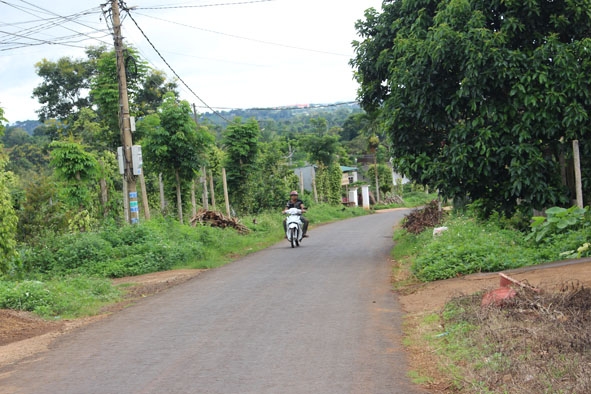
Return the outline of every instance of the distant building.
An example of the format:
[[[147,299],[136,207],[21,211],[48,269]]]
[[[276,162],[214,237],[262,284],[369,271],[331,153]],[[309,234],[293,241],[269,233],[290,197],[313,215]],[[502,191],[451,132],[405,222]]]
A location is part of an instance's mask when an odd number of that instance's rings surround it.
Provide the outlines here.
[[[312,181],[316,175],[316,165],[307,165],[309,166],[299,167],[294,169],[294,173],[303,180],[303,184],[304,190],[311,192],[313,191]],[[358,176],[357,167],[340,166],[342,173],[341,185],[344,186],[354,183],[358,181]]]

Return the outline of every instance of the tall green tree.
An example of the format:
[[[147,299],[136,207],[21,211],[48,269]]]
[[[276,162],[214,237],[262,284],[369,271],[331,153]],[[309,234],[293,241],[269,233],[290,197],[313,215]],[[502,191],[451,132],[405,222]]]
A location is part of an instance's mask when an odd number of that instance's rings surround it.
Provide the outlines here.
[[[151,127],[146,128],[146,134],[142,140],[142,152],[147,162],[159,172],[167,173],[174,177],[176,185],[177,205],[179,220],[183,221],[182,193],[183,185],[188,186],[201,166],[205,164],[206,154],[209,147],[213,142],[213,137],[205,127],[197,126],[193,118],[190,104],[186,101],[179,101],[173,92],[167,92],[164,97],[164,101],[159,110],[159,115],[152,115]]]
[[[87,59],[74,59],[70,57],[63,57],[54,62],[44,59],[35,64],[36,74],[42,78],[42,82],[33,90],[33,94],[42,106],[38,113],[41,122],[51,119],[56,119],[65,123],[71,116],[75,116],[81,108],[89,107],[91,102],[87,92],[90,87],[90,80],[96,71],[96,56],[106,49],[102,47],[91,47],[86,50]]]
[[[243,208],[246,213],[258,213],[264,210],[273,210],[283,206],[290,190],[294,189],[299,182],[297,175],[288,166],[282,149],[284,145],[279,141],[275,141],[268,143],[259,143],[259,151],[256,164],[252,169],[248,177],[246,188],[248,193],[241,197],[245,204]]]
[[[300,140],[300,146],[309,154],[310,162],[315,163],[320,163],[328,167],[337,159],[337,154],[339,146],[339,135],[324,135],[320,136],[315,134],[309,134],[304,136]]]
[[[57,177],[61,182],[60,195],[70,212],[68,225],[71,231],[87,231],[92,225],[98,211],[98,199],[95,193],[97,189],[98,161],[94,154],[86,151],[85,146],[73,139],[56,141],[50,143],[50,163],[55,169]]]
[[[16,256],[16,241],[17,217],[14,210],[11,197],[7,183],[8,177],[4,170],[7,160],[6,156],[3,152],[3,147],[0,143],[0,272],[6,272],[9,268],[11,260]],[[3,109],[0,107],[0,137],[3,136],[5,127],[3,122],[6,122]]]
[[[436,187],[447,197],[465,197],[482,200],[489,211],[498,210],[510,214],[519,205],[538,208],[559,204],[568,204],[570,194],[561,184],[559,158],[566,147],[562,142],[578,138],[584,146],[589,144],[591,127],[588,116],[591,100],[589,75],[591,71],[591,16],[588,3],[579,1],[426,0],[422,1],[403,0],[394,2],[384,2],[382,14],[370,8],[356,27],[363,40],[354,43],[356,57],[350,61],[360,86],[359,97],[365,111],[379,111],[383,127],[389,134],[397,167],[416,181]]]
[[[233,122],[229,125],[224,132],[222,141],[226,156],[225,166],[227,175],[228,190],[232,204],[240,210],[248,212],[248,197],[249,196],[248,183],[249,176],[256,172],[259,149],[260,130],[257,121],[252,118],[245,122],[239,118],[235,118]]]

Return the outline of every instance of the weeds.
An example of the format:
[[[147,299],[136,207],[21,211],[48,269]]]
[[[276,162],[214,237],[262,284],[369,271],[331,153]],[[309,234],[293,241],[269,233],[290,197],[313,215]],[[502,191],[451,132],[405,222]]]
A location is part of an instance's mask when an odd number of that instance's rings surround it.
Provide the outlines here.
[[[444,336],[445,346],[440,346],[443,355],[451,360],[466,360],[467,364],[462,370],[461,392],[472,392],[477,386],[491,393],[586,393],[591,392],[591,335],[588,330],[591,319],[591,290],[580,287],[563,286],[564,291],[551,290],[539,293],[520,288],[516,297],[502,307],[481,307],[481,294],[456,298],[445,307],[455,313],[441,313],[441,323],[450,335]]]

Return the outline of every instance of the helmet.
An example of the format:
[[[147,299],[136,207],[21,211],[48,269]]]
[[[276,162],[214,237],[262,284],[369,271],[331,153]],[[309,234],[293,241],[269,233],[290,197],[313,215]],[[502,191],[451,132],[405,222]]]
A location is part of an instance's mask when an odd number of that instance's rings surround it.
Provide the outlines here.
[[[290,196],[294,195],[297,196],[298,194],[298,192],[294,190],[290,192]]]

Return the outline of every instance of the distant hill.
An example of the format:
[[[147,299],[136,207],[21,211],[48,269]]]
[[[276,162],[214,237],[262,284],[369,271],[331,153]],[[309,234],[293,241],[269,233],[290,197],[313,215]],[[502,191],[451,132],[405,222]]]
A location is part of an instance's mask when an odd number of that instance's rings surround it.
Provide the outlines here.
[[[362,110],[357,103],[335,103],[333,104],[305,104],[286,107],[266,108],[237,109],[226,111],[220,111],[216,114],[210,112],[199,114],[200,119],[208,121],[215,125],[225,128],[228,125],[226,120],[231,121],[236,117],[240,117],[244,120],[254,118],[260,121],[267,121],[272,120],[278,123],[300,120],[307,118],[322,117],[327,119],[329,126],[340,125],[351,114],[362,112]],[[25,130],[29,135],[33,135],[34,129],[42,124],[36,120],[27,120],[25,121],[18,121],[8,125],[11,128],[19,128]]]
[[[240,117],[244,120],[254,118],[260,121],[265,121],[272,120],[278,123],[296,118],[311,117],[318,117],[331,118],[338,114],[342,117],[346,118],[349,114],[361,112],[360,106],[356,103],[337,103],[333,104],[306,104],[287,107],[265,108],[238,109],[226,111],[219,111],[218,114],[211,112],[200,114],[200,118],[208,120],[212,123],[223,127],[227,126],[226,120],[230,121],[236,117]]]
[[[33,132],[35,128],[42,124],[39,121],[35,120],[28,120],[24,121],[18,121],[8,125],[8,127],[15,128],[19,128],[25,130],[29,135],[33,135]]]

